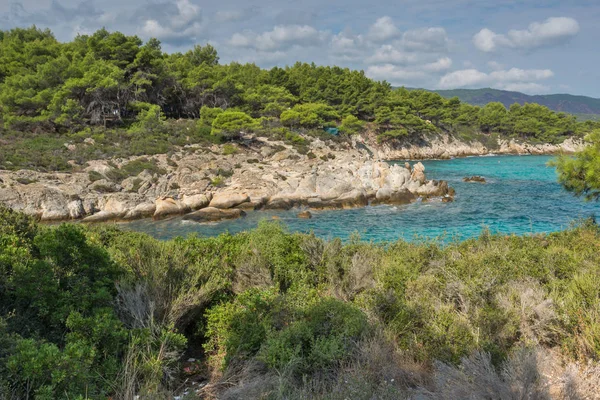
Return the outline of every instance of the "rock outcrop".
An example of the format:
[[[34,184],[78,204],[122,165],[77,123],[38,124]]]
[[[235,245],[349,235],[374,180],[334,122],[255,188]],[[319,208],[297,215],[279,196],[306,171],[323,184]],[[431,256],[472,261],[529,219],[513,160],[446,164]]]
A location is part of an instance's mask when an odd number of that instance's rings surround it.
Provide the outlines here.
[[[222,220],[227,219],[234,219],[245,216],[246,214],[243,210],[237,209],[223,209],[212,207],[208,207],[183,216],[183,219],[186,220],[198,222],[213,222]]]
[[[342,209],[383,203],[402,204],[414,201],[420,197],[449,197],[448,184],[442,181],[427,181],[423,164],[394,164],[375,159],[370,151],[351,143],[326,143],[317,139],[310,143],[310,156],[300,153],[291,145],[256,137],[234,155],[225,156],[217,144],[209,149],[194,145],[170,156],[160,155],[145,158],[157,166],[156,172],[146,170],[134,176],[123,177],[110,171],[135,159],[90,162],[81,172],[67,173],[46,173],[30,171],[0,171],[0,203],[48,221],[78,219],[88,222],[98,222],[152,217],[158,219],[187,214],[186,219],[196,221],[211,221],[242,216],[248,210],[302,207],[317,209]]]
[[[374,135],[368,136],[364,143],[377,158],[385,160],[395,160],[446,159],[470,156],[480,156],[493,154],[504,155],[512,154],[525,155],[537,155],[567,153],[574,153],[584,148],[585,144],[583,140],[576,138],[570,138],[559,144],[533,144],[519,142],[515,139],[507,140],[488,137],[485,144],[477,140],[467,141],[445,134],[437,134],[435,135],[425,136],[417,140],[396,141],[391,143],[378,143]]]
[[[463,182],[467,182],[482,183],[486,183],[486,179],[480,176],[472,176],[470,177],[465,177],[463,178]]]

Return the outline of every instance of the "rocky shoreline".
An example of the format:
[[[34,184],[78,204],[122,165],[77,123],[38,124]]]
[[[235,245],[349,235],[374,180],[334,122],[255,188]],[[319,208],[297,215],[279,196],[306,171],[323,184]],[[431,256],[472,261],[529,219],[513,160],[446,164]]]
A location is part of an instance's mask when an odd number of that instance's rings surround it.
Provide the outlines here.
[[[168,155],[91,162],[74,173],[45,173],[27,170],[13,171],[0,171],[0,204],[36,216],[43,221],[80,220],[86,222],[125,221],[150,217],[157,219],[186,214],[186,219],[201,222],[241,217],[247,210],[304,208],[313,209],[340,209],[366,206],[372,204],[405,204],[421,199],[437,198],[446,201],[452,201],[453,191],[445,181],[426,180],[424,167],[420,162],[410,165],[389,164],[385,160],[443,158],[493,154],[549,154],[579,151],[584,143],[573,140],[566,141],[560,145],[531,145],[502,141],[493,152],[480,143],[466,143],[442,134],[416,143],[380,144],[367,135],[344,142],[313,140],[303,151],[295,146],[262,138],[247,138],[242,143],[208,147],[190,146]],[[132,172],[130,166],[136,163],[152,167]]]
[[[305,208],[318,209],[342,209],[383,203],[402,204],[414,201],[418,198],[445,198],[448,202],[452,193],[446,182],[426,180],[423,164],[401,166],[374,159],[368,150],[349,142],[338,143],[313,140],[304,155],[291,145],[262,138],[253,138],[234,145],[183,148],[175,154],[91,162],[78,173],[45,173],[26,170],[14,171],[0,171],[0,203],[12,208],[38,217],[43,221],[81,220],[85,222],[123,221],[149,217],[157,219],[191,213],[188,218],[197,221],[210,221],[238,217],[248,210]],[[153,166],[130,176],[124,176],[132,163]]]
[[[490,139],[486,146],[483,142],[475,141],[467,142],[449,135],[433,135],[414,142],[398,142],[377,144],[373,137],[367,137],[365,141],[373,150],[374,156],[384,160],[412,160],[445,159],[473,156],[500,155],[543,155],[570,154],[580,151],[586,146],[582,139],[570,138],[559,144],[542,143],[540,144],[522,143],[515,140],[497,139]]]

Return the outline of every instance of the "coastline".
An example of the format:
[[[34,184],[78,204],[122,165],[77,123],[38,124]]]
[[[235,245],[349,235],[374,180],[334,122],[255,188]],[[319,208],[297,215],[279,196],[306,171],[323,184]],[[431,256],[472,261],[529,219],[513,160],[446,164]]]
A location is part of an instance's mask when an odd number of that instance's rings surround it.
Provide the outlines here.
[[[391,143],[378,144],[372,134],[365,137],[365,145],[372,149],[374,155],[382,159],[390,161],[395,160],[406,160],[415,161],[419,160],[446,159],[471,156],[507,155],[545,155],[572,154],[582,150],[586,146],[582,138],[569,138],[558,144],[543,143],[535,144],[520,142],[514,139],[497,139],[490,138],[486,144],[479,141],[472,141],[468,142],[446,134],[426,136],[418,141],[399,141]]]
[[[78,171],[71,173],[47,173],[25,170],[0,172],[0,204],[33,215],[46,222],[77,220],[88,223],[115,221],[129,221],[146,218],[160,219],[186,214],[186,219],[203,222],[243,217],[246,210],[277,209],[345,209],[378,204],[407,204],[421,199],[438,198],[445,202],[452,201],[454,192],[445,181],[427,180],[424,166],[417,160],[504,155],[538,155],[576,152],[585,146],[582,141],[570,139],[558,145],[544,144],[533,145],[503,140],[491,149],[478,142],[467,143],[446,135],[439,135],[422,138],[418,143],[378,143],[372,135],[365,134],[344,142],[313,140],[305,151],[283,142],[253,137],[243,143],[206,147],[190,146],[170,155],[163,154],[149,157],[92,161]],[[135,163],[153,167],[127,176],[112,177]],[[391,161],[407,161],[404,165],[390,164]]]

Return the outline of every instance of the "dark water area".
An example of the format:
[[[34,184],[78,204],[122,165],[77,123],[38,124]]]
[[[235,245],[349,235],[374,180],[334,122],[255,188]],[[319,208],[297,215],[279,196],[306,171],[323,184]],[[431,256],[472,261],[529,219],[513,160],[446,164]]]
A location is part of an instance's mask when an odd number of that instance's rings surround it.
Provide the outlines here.
[[[584,201],[563,190],[557,182],[555,168],[546,166],[551,156],[493,156],[424,161],[427,178],[447,180],[457,191],[454,203],[421,202],[400,206],[389,206],[385,205],[347,210],[313,211],[313,218],[308,220],[296,218],[298,210],[282,211],[261,211],[251,212],[243,219],[206,224],[184,221],[180,218],[162,221],[142,220],[120,225],[124,228],[145,232],[159,239],[168,239],[193,233],[203,236],[213,236],[225,232],[234,233],[254,228],[262,220],[270,220],[276,215],[291,231],[308,232],[313,231],[318,237],[347,239],[357,232],[363,240],[382,241],[392,241],[401,238],[407,240],[430,238],[455,239],[462,240],[479,235],[486,226],[494,233],[522,235],[526,234],[557,231],[567,228],[576,220],[598,215],[600,211],[600,204]],[[464,176],[481,175],[487,180],[486,184],[462,182]]]

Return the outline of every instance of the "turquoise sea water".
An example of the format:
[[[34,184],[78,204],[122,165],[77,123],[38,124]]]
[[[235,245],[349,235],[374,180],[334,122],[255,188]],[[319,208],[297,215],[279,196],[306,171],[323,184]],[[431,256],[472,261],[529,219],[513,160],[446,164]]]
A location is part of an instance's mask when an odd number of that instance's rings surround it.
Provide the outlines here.
[[[492,232],[523,234],[557,231],[568,227],[572,221],[600,214],[600,204],[581,200],[564,191],[556,181],[555,169],[545,165],[552,157],[544,156],[497,156],[425,161],[427,179],[444,179],[457,190],[454,203],[429,202],[424,204],[419,202],[402,206],[381,206],[331,211],[312,211],[314,217],[309,220],[297,219],[298,210],[249,212],[247,217],[238,220],[207,224],[184,221],[179,218],[162,221],[143,220],[121,225],[125,228],[142,231],[163,240],[192,233],[212,236],[228,231],[233,233],[254,228],[262,218],[270,220],[276,214],[292,231],[311,232],[323,238],[339,237],[345,239],[357,231],[363,240],[386,241],[400,238],[411,240],[417,237],[435,238],[439,237],[464,239],[478,235],[486,225]],[[487,184],[461,182],[464,176],[480,175],[486,178]]]

